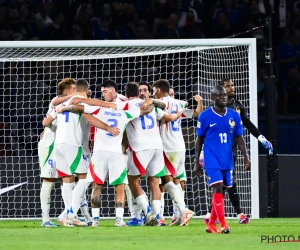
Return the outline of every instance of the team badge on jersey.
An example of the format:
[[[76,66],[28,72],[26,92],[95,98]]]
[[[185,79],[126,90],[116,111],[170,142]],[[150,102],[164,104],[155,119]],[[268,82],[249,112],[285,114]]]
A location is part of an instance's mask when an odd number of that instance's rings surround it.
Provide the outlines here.
[[[230,129],[230,133],[232,133],[235,126],[235,123],[233,119],[231,117],[229,120]]]

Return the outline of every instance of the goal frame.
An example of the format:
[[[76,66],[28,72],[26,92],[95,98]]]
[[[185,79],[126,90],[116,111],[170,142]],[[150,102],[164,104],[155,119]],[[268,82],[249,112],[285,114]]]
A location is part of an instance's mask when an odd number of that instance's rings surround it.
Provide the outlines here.
[[[169,39],[159,40],[161,39],[151,40],[91,40],[83,41],[85,40],[71,41],[0,41],[0,49],[9,48],[78,48],[89,48],[112,47],[156,47],[187,46],[243,46],[241,45],[249,46],[248,62],[249,66],[249,92],[249,99],[254,101],[250,101],[249,111],[250,119],[255,126],[257,126],[257,90],[256,49],[256,38],[230,38],[228,39],[179,39],[173,40]],[[259,218],[259,181],[258,142],[256,138],[250,135],[251,169],[251,216],[254,220]]]

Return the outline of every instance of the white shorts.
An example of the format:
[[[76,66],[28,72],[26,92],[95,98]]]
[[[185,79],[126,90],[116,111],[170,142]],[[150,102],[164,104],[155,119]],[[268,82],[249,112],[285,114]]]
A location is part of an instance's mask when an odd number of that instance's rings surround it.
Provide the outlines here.
[[[186,172],[185,167],[184,170],[184,176],[180,177],[180,181],[187,181]]]
[[[107,175],[109,179],[109,184],[112,185],[128,184],[127,175],[127,171],[125,165],[124,158],[122,153],[118,153],[105,151],[95,151],[92,156],[92,164],[89,165],[89,169],[94,182],[99,185],[103,185]]]
[[[135,176],[139,175],[143,176],[147,176],[153,177],[151,176],[160,177],[165,176],[165,171],[163,154],[163,150],[161,149],[150,149],[146,150],[135,152],[131,150],[129,154],[128,155],[128,174],[131,175]]]
[[[167,169],[166,172],[167,172],[166,175],[171,175],[175,178],[180,178],[184,176],[185,164],[185,152],[183,151],[179,152],[163,152],[165,165]]]
[[[91,174],[90,169],[92,166],[92,161],[90,161],[89,164],[87,172],[86,181],[86,182],[91,183],[93,182],[93,178]]]
[[[43,147],[39,145],[38,148],[39,163],[41,171],[41,172],[40,176],[43,178],[58,178],[58,174],[57,174],[55,157],[54,150],[54,142],[48,147]]]
[[[88,166],[88,162],[86,157],[82,154],[82,149],[83,148],[65,144],[57,144],[54,149],[55,153],[56,163],[58,175],[59,176],[61,177],[68,176],[75,174],[80,174],[87,173]]]

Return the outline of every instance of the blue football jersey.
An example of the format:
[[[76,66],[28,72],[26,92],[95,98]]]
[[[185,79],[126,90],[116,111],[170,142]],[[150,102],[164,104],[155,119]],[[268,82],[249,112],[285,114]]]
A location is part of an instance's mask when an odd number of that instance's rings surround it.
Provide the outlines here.
[[[196,132],[197,136],[204,137],[204,168],[216,168],[226,170],[233,169],[233,157],[232,146],[234,141],[234,137],[239,136],[243,134],[243,128],[241,119],[239,114],[235,111],[226,107],[225,115],[221,115],[215,112],[212,107],[211,107],[199,114]]]

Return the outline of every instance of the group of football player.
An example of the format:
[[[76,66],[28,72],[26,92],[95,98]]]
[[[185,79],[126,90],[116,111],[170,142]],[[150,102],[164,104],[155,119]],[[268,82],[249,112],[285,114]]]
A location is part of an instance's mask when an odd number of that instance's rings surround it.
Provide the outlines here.
[[[140,83],[130,82],[125,85],[125,96],[118,94],[116,81],[110,80],[104,81],[100,86],[101,93],[104,100],[91,99],[88,81],[81,79],[64,78],[58,85],[58,96],[51,101],[47,115],[43,122],[45,129],[39,144],[39,157],[41,170],[42,186],[40,195],[43,221],[41,226],[48,227],[58,227],[49,219],[50,203],[50,194],[58,177],[62,180],[61,191],[65,209],[58,217],[58,221],[64,226],[92,226],[96,227],[100,225],[101,194],[104,182],[108,179],[110,185],[115,186],[115,226],[119,227],[128,226],[167,226],[163,215],[164,209],[164,195],[166,191],[172,199],[174,213],[170,226],[187,226],[190,219],[194,216],[194,212],[188,209],[184,201],[185,162],[185,144],[181,128],[181,119],[198,117],[198,126],[201,122],[203,107],[202,98],[198,95],[193,96],[197,104],[196,110],[186,108],[188,102],[174,99],[174,92],[167,80],[161,79],[154,82],[152,86],[144,82]],[[208,109],[221,117],[227,114],[227,90],[225,86],[218,86],[222,89],[212,89],[213,106]],[[205,130],[198,128],[197,133],[195,167],[195,172],[201,176],[198,163],[205,137],[209,138]],[[211,227],[210,222],[216,223],[216,214],[212,202],[212,212],[207,214],[204,221],[208,226],[206,231],[210,233],[220,233],[217,229]],[[150,192],[150,204],[147,196],[139,184],[142,177],[146,177]],[[123,219],[125,200],[125,192],[131,217],[125,224]],[[90,216],[86,198],[86,190],[92,184],[92,193],[90,199],[92,216]],[[227,126],[230,132],[242,130],[231,117]],[[236,209],[240,223],[244,224],[249,222],[249,218]],[[213,187],[227,184],[223,180],[224,174],[217,182],[209,183]],[[250,165],[245,149],[238,139],[239,147],[247,159],[244,163]],[[222,145],[226,145],[227,137],[223,132],[221,140]],[[222,227],[222,233],[230,233],[230,227]],[[217,106],[225,105],[220,116]],[[78,217],[79,208],[84,216],[84,220]],[[236,132],[233,137],[241,138],[241,132]],[[232,154],[232,141],[225,146],[230,149]],[[92,155],[89,146],[92,139],[93,143]],[[232,164],[227,165],[232,170],[234,162],[232,157]],[[232,171],[227,177],[232,179]],[[233,184],[227,183],[229,190]],[[203,148],[205,161],[205,150],[208,146]],[[209,116],[205,120],[211,121]],[[214,173],[216,179],[220,177]],[[94,134],[90,133],[93,127]],[[150,98],[151,93],[155,99]],[[224,204],[222,207],[224,215]]]
[[[185,109],[186,102],[181,102],[170,97],[170,83],[166,80],[158,80],[152,84],[154,99],[150,98],[151,86],[147,83],[139,84],[132,82],[125,85],[125,96],[117,94],[117,84],[111,80],[104,81],[100,87],[104,101],[89,98],[89,83],[83,79],[75,80],[67,77],[58,84],[58,96],[51,101],[47,116],[43,122],[45,129],[43,136],[39,144],[39,154],[41,170],[41,176],[43,180],[41,191],[41,202],[43,221],[42,226],[52,227],[58,226],[52,222],[49,217],[51,191],[57,178],[62,178],[62,186],[61,191],[65,209],[58,218],[62,225],[67,226],[71,225],[82,226],[90,225],[99,226],[102,187],[107,176],[110,185],[114,186],[116,191],[115,202],[115,226],[166,225],[163,215],[162,202],[164,195],[160,190],[166,190],[174,202],[174,217],[170,225],[187,225],[190,218],[194,217],[194,212],[188,209],[185,203],[183,191],[180,180],[185,178],[185,145],[180,125],[181,119],[186,118],[197,117],[203,109],[202,99],[198,94],[194,97],[198,104],[195,110]],[[147,198],[140,185],[140,178],[146,176],[151,194],[150,206]],[[87,187],[92,183],[91,203],[92,217],[89,216],[85,194]],[[123,220],[125,198],[125,192],[132,217],[126,224]],[[89,150],[90,130],[90,125],[95,128],[93,151],[92,156]],[[77,214],[80,207],[86,218],[85,222],[79,219]],[[75,186],[75,175],[77,180]]]

